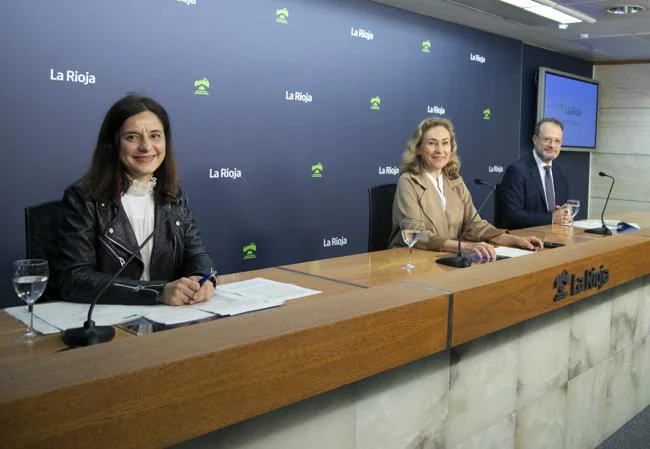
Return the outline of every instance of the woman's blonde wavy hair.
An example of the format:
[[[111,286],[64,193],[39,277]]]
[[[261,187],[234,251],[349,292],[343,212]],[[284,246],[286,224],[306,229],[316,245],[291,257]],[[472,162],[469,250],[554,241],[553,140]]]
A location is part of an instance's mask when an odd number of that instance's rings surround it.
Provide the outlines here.
[[[451,138],[451,153],[449,161],[442,171],[444,175],[450,179],[457,179],[460,175],[460,161],[457,154],[457,142],[452,122],[446,118],[436,117],[431,117],[420,122],[411,138],[407,141],[406,148],[401,157],[400,174],[408,172],[415,174],[419,174],[423,167],[420,155],[418,153],[418,148],[422,141],[423,135],[430,129],[437,126],[441,126],[449,131]]]

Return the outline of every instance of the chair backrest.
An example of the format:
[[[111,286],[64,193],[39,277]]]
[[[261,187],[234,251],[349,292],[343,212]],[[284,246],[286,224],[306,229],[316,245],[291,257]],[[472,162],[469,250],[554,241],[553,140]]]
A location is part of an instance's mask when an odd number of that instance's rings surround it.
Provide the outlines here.
[[[369,189],[369,221],[368,250],[369,252],[387,249],[389,244],[389,239],[392,229],[392,207],[397,185],[394,183],[376,186]]]
[[[503,194],[503,189],[501,183],[497,183],[494,196],[494,212],[493,216],[494,226],[498,228],[503,228],[502,218],[500,215],[500,210],[501,198]]]
[[[55,262],[58,257],[58,250],[60,223],[62,212],[62,202],[58,200],[38,204],[25,208],[25,226],[26,248],[26,257],[30,258],[45,259],[49,261],[49,277],[47,289],[38,302],[55,299],[57,279],[55,268],[56,268]]]

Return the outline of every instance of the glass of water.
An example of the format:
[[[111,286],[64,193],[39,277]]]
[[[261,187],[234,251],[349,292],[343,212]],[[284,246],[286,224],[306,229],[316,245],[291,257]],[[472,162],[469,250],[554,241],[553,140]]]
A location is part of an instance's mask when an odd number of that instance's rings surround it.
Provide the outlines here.
[[[49,275],[49,269],[47,260],[36,259],[15,260],[14,265],[13,284],[18,297],[27,303],[30,316],[29,324],[25,334],[20,338],[24,340],[31,340],[37,335],[33,328],[33,309],[35,301],[42,295],[46,287]]]
[[[415,266],[412,261],[412,249],[418,240],[421,234],[424,230],[424,223],[420,220],[401,219],[400,222],[401,235],[404,242],[409,248],[408,262],[401,267],[410,271],[415,268]]]
[[[580,209],[580,201],[578,200],[569,199],[566,204],[569,209],[569,212],[571,216],[571,224],[573,227],[573,224],[574,220]]]

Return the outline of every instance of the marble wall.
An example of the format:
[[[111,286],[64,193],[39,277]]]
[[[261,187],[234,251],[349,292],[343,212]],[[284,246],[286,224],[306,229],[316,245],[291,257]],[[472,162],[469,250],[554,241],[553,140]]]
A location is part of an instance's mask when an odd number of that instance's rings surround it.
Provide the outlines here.
[[[475,449],[543,448],[566,449],[594,448],[650,403],[650,280],[648,276],[573,305],[445,352],[431,356],[322,395],[180,444],[179,448],[267,449]]]

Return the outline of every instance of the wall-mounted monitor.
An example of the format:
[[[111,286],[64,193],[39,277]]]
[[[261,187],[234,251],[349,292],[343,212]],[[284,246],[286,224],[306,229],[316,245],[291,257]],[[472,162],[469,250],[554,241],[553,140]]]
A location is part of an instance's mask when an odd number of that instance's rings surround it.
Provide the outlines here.
[[[561,121],[564,126],[564,132],[563,147],[571,149],[596,149],[596,143],[598,106],[599,85],[598,81],[540,66],[538,76],[538,93],[537,116],[538,120],[544,117],[552,117]]]

